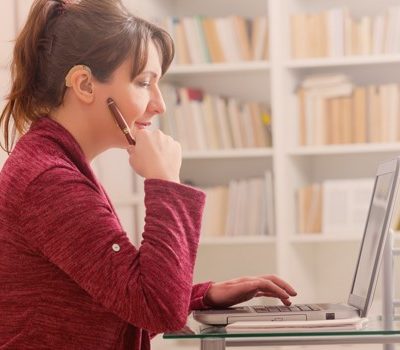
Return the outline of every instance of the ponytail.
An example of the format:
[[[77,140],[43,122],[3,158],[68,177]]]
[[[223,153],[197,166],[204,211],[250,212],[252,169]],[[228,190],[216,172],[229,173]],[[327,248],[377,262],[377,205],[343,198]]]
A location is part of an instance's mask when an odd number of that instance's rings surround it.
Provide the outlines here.
[[[32,123],[61,105],[66,91],[65,77],[70,68],[77,64],[84,64],[90,67],[95,78],[101,82],[106,82],[117,67],[128,57],[132,57],[133,64],[131,77],[136,77],[144,68],[147,61],[147,46],[149,41],[153,40],[162,56],[162,73],[165,73],[172,61],[174,53],[174,46],[171,38],[165,31],[150,23],[129,13],[119,0],[34,0],[26,24],[18,36],[15,44],[11,66],[11,87],[5,107],[0,116],[0,128],[4,128],[4,147],[0,144],[2,149],[10,153],[15,142],[16,134],[22,135],[26,133]]]
[[[27,125],[38,118],[44,111],[39,109],[38,92],[40,88],[37,84],[37,77],[42,74],[46,59],[38,45],[43,37],[47,24],[61,12],[64,4],[60,1],[36,0],[31,9],[26,24],[19,35],[15,44],[11,66],[11,75],[12,85],[11,90],[7,97],[8,101],[0,117],[0,127],[4,127],[4,135],[5,147],[1,146],[7,153],[10,153],[10,136],[13,144],[16,136],[16,132],[23,134],[26,130]],[[9,135],[10,125],[12,117],[14,121],[14,125],[12,135]]]

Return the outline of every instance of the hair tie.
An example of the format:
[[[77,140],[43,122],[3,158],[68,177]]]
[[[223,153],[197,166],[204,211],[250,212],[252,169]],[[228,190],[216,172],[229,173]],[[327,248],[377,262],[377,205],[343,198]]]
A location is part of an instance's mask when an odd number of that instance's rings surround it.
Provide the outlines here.
[[[63,0],[58,0],[57,2],[58,4],[56,12],[58,16],[60,16],[64,14],[66,10],[66,5],[67,5],[65,1]]]

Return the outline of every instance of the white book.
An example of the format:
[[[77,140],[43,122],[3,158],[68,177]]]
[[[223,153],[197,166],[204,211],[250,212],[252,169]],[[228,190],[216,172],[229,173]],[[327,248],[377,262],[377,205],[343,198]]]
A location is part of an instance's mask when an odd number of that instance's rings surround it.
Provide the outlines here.
[[[372,27],[373,25],[372,34],[372,54],[376,55],[383,54],[384,52],[385,29],[385,17],[382,15],[377,15],[373,20],[373,22]]]
[[[249,201],[248,184],[247,180],[240,180],[238,183],[238,193],[236,209],[235,211],[236,215],[236,225],[235,236],[243,236],[249,234],[247,224],[248,220],[246,216],[247,210],[249,206]]]
[[[242,140],[241,125],[240,118],[242,117],[240,114],[239,110],[239,106],[237,100],[230,97],[227,101],[227,108],[229,121],[231,130],[232,130],[232,135],[233,147],[236,148],[240,148],[244,147],[244,140]]]
[[[212,201],[213,197],[212,196],[212,192],[213,188],[202,188],[203,193],[204,192],[206,196],[201,223],[201,235],[202,237],[206,236],[211,235],[210,228],[210,223],[211,219],[210,217],[212,214]]]
[[[250,106],[248,103],[243,103],[242,106],[240,115],[242,128],[243,128],[244,140],[244,146],[247,147],[252,148],[256,146],[256,144],[254,134],[253,125]]]
[[[316,75],[312,75],[308,77],[302,81],[301,86],[305,89],[313,88],[317,88],[333,86],[349,83],[350,83],[350,81],[347,75],[343,74],[320,74]]]
[[[220,133],[221,143],[223,149],[229,149],[233,147],[233,145],[230,133],[228,118],[225,100],[222,97],[216,96],[214,98],[216,115],[218,126]]]
[[[234,33],[235,33],[232,21],[229,17],[221,17],[215,19],[216,26],[221,45],[227,62],[237,62],[241,61],[240,52],[238,48],[238,41],[236,37],[235,39]]]
[[[389,128],[390,123],[389,118],[390,118],[389,113],[390,88],[390,85],[386,84],[387,85],[383,85],[379,86],[380,104],[379,103],[380,113],[379,111],[380,119],[380,129],[381,133],[380,136],[380,140],[383,142],[389,142],[390,136],[389,137],[390,132]]]
[[[178,138],[175,121],[175,112],[177,104],[177,92],[175,87],[169,84],[164,84],[160,86],[163,98],[167,107],[167,112],[160,116],[160,127],[163,132],[169,135],[175,139]]]
[[[190,59],[193,64],[198,64],[205,63],[201,50],[201,44],[200,39],[198,35],[197,24],[195,18],[191,17],[184,17],[180,20],[182,21],[186,36],[188,38],[187,42],[189,53]]]
[[[275,207],[273,179],[273,173],[270,171],[266,171],[265,174],[266,191],[267,209],[267,234],[270,235],[275,235]]]
[[[228,236],[232,236],[234,235],[235,223],[235,217],[236,213],[235,209],[237,201],[237,192],[238,184],[236,180],[232,180],[229,182],[228,191],[228,204],[227,215],[225,235]]]
[[[388,137],[387,142],[396,142],[399,140],[398,133],[400,123],[399,120],[399,88],[397,84],[387,84],[387,98],[388,132]]]
[[[323,211],[322,230],[323,234],[332,235],[357,235],[362,236],[365,223],[368,212],[369,204],[373,188],[374,179],[364,179],[336,180],[330,180],[324,181],[322,185],[323,189]]]
[[[330,57],[340,57],[344,55],[345,48],[344,41],[344,26],[345,10],[341,8],[335,8],[328,11],[328,17],[327,15],[328,25],[328,36],[329,48],[328,52]]]
[[[371,37],[372,27],[371,18],[366,16],[361,19],[360,26],[360,54],[364,55],[368,55],[371,54]]]
[[[263,60],[263,54],[265,46],[268,41],[268,20],[266,16],[260,16],[253,19],[252,47],[253,57],[254,60]]]
[[[190,101],[191,109],[192,113],[191,113],[194,123],[194,131],[196,135],[197,145],[197,150],[206,150],[207,147],[206,140],[205,130],[204,119],[202,112],[201,102],[197,101]]]
[[[260,187],[260,183],[262,180],[255,178],[248,180],[248,186],[249,200],[250,204],[247,209],[248,235],[259,235],[260,233],[261,206],[260,195],[262,192],[262,187]]]
[[[350,83],[341,83],[343,84],[331,85],[327,85],[305,90],[305,107],[306,129],[306,145],[321,145],[326,143],[325,134],[325,126],[326,128],[325,120],[326,114],[325,116],[324,99],[351,96],[353,89],[353,85]]]
[[[185,120],[187,116],[185,112],[184,108],[182,104],[178,104],[175,109],[174,118],[175,119],[177,140],[180,142],[182,149],[186,151],[190,149],[188,141],[188,136],[186,132]]]
[[[213,149],[213,150],[221,148],[220,145],[220,139],[218,131],[217,119],[213,109],[212,97],[208,94],[204,94],[202,106],[202,110],[204,118],[204,122],[206,138],[207,149]]]
[[[396,7],[390,7],[387,11],[387,25],[385,43],[385,53],[390,54],[394,54],[398,52],[399,51],[396,51],[397,46],[396,39],[397,41],[399,37],[398,30],[398,20],[399,22],[398,13],[398,8]]]
[[[180,109],[182,114],[180,117],[180,135],[181,139],[185,138],[185,145],[188,150],[199,150],[199,142],[197,133],[195,129],[196,125],[193,114],[188,94],[187,88],[178,88],[179,95],[180,99],[180,104],[181,108]]]

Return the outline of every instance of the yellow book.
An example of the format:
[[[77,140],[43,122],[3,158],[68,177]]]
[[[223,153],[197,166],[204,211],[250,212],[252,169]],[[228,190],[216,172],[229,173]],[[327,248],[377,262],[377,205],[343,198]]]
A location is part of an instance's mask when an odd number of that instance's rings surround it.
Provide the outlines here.
[[[215,20],[211,18],[204,18],[202,22],[207,45],[208,46],[212,62],[215,63],[221,63],[226,61],[220,41],[217,30]]]
[[[342,125],[342,129],[343,143],[347,144],[352,142],[352,128],[353,130],[352,121],[352,101],[351,97],[343,97],[342,100],[342,113],[341,117]]]
[[[232,16],[231,19],[232,19],[233,27],[235,31],[235,36],[237,39],[239,44],[239,48],[241,57],[242,60],[247,61],[251,60],[252,56],[250,45],[250,40],[246,27],[246,23],[244,18],[239,16]]]
[[[353,113],[352,111],[353,119],[353,124],[352,143],[365,143],[367,140],[367,136],[366,113],[366,89],[362,87],[356,87],[354,91],[353,98]]]
[[[175,31],[174,35],[176,39],[176,51],[178,60],[178,64],[188,64],[192,63],[190,58],[187,44],[187,40],[185,32],[183,25],[180,21],[178,21],[174,23]]]
[[[298,99],[298,104],[299,126],[298,128],[299,132],[299,145],[304,147],[307,143],[307,136],[306,129],[307,131],[306,119],[305,94],[305,90],[302,88],[300,88],[297,93]]]

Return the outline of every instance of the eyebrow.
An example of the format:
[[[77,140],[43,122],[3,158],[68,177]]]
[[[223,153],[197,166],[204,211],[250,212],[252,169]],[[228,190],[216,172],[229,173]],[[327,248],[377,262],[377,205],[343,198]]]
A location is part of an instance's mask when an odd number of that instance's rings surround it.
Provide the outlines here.
[[[147,70],[149,71],[144,71],[140,74],[142,75],[143,74],[148,74],[152,75],[152,77],[156,78],[160,76],[156,73],[157,72],[151,71]]]

